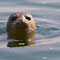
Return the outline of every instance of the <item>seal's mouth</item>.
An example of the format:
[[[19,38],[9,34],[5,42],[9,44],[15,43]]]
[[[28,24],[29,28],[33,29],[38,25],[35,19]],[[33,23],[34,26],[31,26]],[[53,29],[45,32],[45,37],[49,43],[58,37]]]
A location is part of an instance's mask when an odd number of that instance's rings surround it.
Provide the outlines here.
[[[27,23],[24,22],[20,23],[22,22],[17,22],[16,25],[15,25],[17,29],[28,29],[29,27]]]

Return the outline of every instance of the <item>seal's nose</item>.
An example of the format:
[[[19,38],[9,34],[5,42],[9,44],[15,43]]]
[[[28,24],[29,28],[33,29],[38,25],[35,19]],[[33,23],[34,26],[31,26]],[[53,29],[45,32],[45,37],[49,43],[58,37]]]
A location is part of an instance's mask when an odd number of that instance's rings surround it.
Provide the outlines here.
[[[23,23],[23,20],[21,19],[18,21],[21,23]]]

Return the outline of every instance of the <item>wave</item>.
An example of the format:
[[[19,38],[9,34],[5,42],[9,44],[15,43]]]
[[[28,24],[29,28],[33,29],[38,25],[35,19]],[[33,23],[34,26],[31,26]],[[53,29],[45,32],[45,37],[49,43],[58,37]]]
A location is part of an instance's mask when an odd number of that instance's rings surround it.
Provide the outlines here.
[[[8,21],[6,20],[0,20],[0,23],[6,23]]]
[[[41,39],[37,41],[36,40],[37,44],[35,45],[42,45],[46,44],[47,45],[51,44],[58,43],[60,42],[60,37],[56,37],[58,38],[46,39]]]
[[[45,7],[35,7],[31,6],[33,7],[29,6],[25,6],[21,5],[22,6],[19,6],[15,7],[17,6],[11,7],[0,7],[0,12],[22,12],[31,11],[29,12],[36,11],[43,11],[41,10],[45,11],[43,10],[48,11],[55,11],[60,12],[60,9],[57,9]]]

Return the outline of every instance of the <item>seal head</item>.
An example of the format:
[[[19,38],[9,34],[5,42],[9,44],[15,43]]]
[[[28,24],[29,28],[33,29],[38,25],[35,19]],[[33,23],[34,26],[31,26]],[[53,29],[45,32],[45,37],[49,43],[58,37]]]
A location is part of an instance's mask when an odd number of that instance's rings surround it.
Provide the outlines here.
[[[8,20],[7,25],[8,38],[10,39],[14,39],[22,41],[26,41],[24,42],[28,41],[33,38],[35,30],[35,24],[34,19],[31,14],[23,13],[15,13],[11,15]]]

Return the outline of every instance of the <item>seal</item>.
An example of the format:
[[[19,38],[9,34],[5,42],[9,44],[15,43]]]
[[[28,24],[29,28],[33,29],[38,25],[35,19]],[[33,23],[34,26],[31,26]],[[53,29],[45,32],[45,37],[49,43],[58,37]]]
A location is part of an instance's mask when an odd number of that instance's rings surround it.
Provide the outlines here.
[[[13,13],[9,18],[7,24],[7,29],[6,27],[8,38],[9,39],[14,39],[19,40],[19,41],[24,43],[24,41],[27,45],[27,41],[28,42],[31,41],[34,36],[35,30],[35,24],[34,19],[31,14],[26,13],[22,13],[16,12],[18,13]],[[30,43],[31,43],[32,42],[30,42]]]

